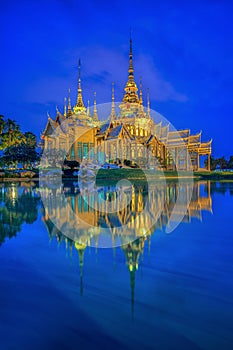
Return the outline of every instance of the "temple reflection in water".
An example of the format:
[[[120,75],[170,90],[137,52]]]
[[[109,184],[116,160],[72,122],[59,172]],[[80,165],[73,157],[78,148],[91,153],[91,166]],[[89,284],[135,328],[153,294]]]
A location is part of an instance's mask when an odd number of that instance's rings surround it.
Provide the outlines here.
[[[169,222],[172,213],[175,218],[179,218],[180,214],[184,213],[182,222],[190,222],[192,217],[201,220],[203,210],[212,211],[212,202],[210,192],[210,182],[196,182],[193,187],[191,200],[189,200],[190,186],[189,180],[181,183],[175,182],[167,182],[167,184],[157,182],[150,184],[149,189],[147,183],[134,184],[129,186],[117,187],[115,185],[111,186],[96,187],[93,191],[89,191],[80,193],[79,187],[72,183],[53,188],[40,188],[42,198],[44,206],[44,221],[49,231],[50,235],[56,235],[59,230],[66,236],[75,242],[88,246],[104,247],[101,240],[103,233],[109,235],[107,243],[111,242],[110,246],[120,246],[135,240],[140,237],[151,235],[157,229],[162,230]],[[182,196],[182,201],[177,203],[178,191]]]
[[[177,205],[178,189],[184,197],[188,196],[190,183],[185,181],[180,184],[168,181],[164,190],[163,184],[158,182],[151,184],[149,188],[147,183],[142,182],[126,187],[106,186],[98,187],[92,192],[80,193],[79,187],[73,182],[66,182],[62,186],[53,188],[38,188],[35,183],[22,183],[18,186],[14,183],[0,184],[0,197],[1,201],[0,212],[1,221],[0,228],[0,245],[8,238],[15,236],[20,232],[24,223],[31,224],[37,220],[41,195],[43,205],[42,218],[48,232],[50,239],[55,239],[60,243],[64,242],[67,250],[71,255],[73,250],[78,251],[80,270],[80,294],[83,294],[83,270],[85,249],[89,246],[100,246],[102,230],[107,229],[114,247],[119,245],[124,254],[130,277],[132,312],[134,305],[134,297],[135,275],[146,244],[150,247],[150,237],[158,230],[163,230],[169,221],[172,212],[178,216],[184,209],[185,201]],[[202,211],[212,212],[212,204],[211,193],[218,192],[225,193],[228,189],[224,183],[198,182],[194,183],[192,197],[182,221],[188,224],[194,217],[202,221]],[[80,219],[81,225],[76,226],[76,216]],[[54,225],[55,221],[62,230],[60,230]]]
[[[134,303],[134,296],[135,274],[138,268],[139,262],[146,242],[150,250],[150,237],[158,230],[163,230],[169,221],[172,212],[176,211],[177,217],[184,210],[185,200],[180,206],[175,205],[177,200],[178,190],[178,182],[167,182],[165,192],[162,184],[156,183],[151,185],[148,192],[148,185],[141,183],[132,185],[131,188],[125,188],[121,189],[120,193],[116,186],[109,186],[99,187],[94,191],[81,194],[78,187],[74,183],[66,184],[59,188],[44,188],[41,194],[43,198],[44,208],[43,220],[47,228],[50,239],[56,238],[59,244],[64,241],[68,250],[71,252],[73,248],[77,250],[79,256],[80,268],[80,293],[83,294],[83,269],[85,249],[89,246],[94,246],[98,247],[101,239],[102,230],[107,228],[114,246],[120,245],[123,251],[130,274],[132,310]],[[212,212],[212,204],[210,182],[195,182],[193,188],[192,197],[182,221],[187,224],[194,218],[202,221],[202,211]],[[190,183],[185,181],[179,185],[179,191],[181,191],[184,197],[188,196]],[[81,224],[77,228],[75,215],[81,219]],[[120,231],[122,225],[125,229]],[[127,196],[131,196],[129,202]],[[126,204],[122,206],[124,199]],[[63,229],[58,230],[57,226]],[[65,196],[60,196],[62,192]],[[110,207],[106,207],[110,202]],[[53,225],[55,221],[57,225]]]

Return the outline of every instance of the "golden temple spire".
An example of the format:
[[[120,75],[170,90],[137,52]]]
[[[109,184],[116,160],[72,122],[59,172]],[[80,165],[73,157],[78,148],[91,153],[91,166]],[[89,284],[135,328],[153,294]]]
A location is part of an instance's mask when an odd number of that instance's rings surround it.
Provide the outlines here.
[[[112,100],[111,115],[111,119],[114,119],[116,115],[115,110],[115,103],[114,88],[114,82],[112,82]]]
[[[134,71],[133,66],[133,59],[132,44],[132,29],[130,29],[130,46],[129,61],[129,71],[128,69],[129,74],[133,75]]]
[[[90,102],[88,99],[87,112],[87,116],[90,117]]]
[[[94,92],[94,109],[93,114],[93,118],[96,122],[98,119],[97,109],[96,98],[96,92]]]
[[[81,62],[79,58],[78,65],[78,84],[77,97],[77,101],[75,106],[74,107],[74,111],[77,112],[81,111],[85,111],[86,109],[83,102],[82,96],[81,79]]]
[[[71,101],[70,94],[70,87],[68,90],[68,116],[72,115]]]
[[[147,89],[147,117],[150,118],[150,102],[149,89]]]
[[[142,88],[142,77],[140,77],[140,96],[139,101],[140,105],[143,105]]]
[[[130,45],[129,60],[128,79],[124,91],[125,89],[125,94],[123,98],[123,102],[138,103],[139,103],[138,95],[137,93],[138,89],[134,79],[133,59],[132,45],[132,41],[131,32],[130,35]]]
[[[64,97],[64,116],[67,116],[66,101],[66,97]]]

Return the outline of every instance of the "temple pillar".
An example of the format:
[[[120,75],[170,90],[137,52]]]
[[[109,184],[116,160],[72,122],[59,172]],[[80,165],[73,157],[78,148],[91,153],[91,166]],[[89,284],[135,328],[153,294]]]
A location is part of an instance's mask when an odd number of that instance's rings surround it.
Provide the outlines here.
[[[175,148],[175,160],[176,170],[178,170],[179,169],[178,164],[179,164],[178,153],[178,148]]]
[[[200,160],[198,152],[197,154],[197,170],[199,170],[200,166]]]
[[[49,138],[45,137],[44,142],[44,151],[47,151],[48,149],[48,145],[49,147],[48,143],[48,139]],[[45,165],[48,166],[48,158],[46,155],[45,160]]]
[[[67,136],[66,140],[66,144],[65,148],[66,150],[66,154],[70,153],[69,152],[69,140]]]
[[[122,152],[122,148],[123,146],[122,141],[124,140],[120,139],[119,140],[119,156],[118,156],[121,160],[123,155]]]
[[[44,149],[47,149],[48,147],[48,142],[47,135],[44,140]]]
[[[104,139],[104,143],[103,148],[105,156],[106,156],[106,147],[107,149],[106,144],[107,143]]]
[[[73,145],[74,149],[74,157],[76,161],[78,158],[78,146],[77,148],[78,145],[76,141],[75,141]]]
[[[188,172],[189,168],[189,157],[188,148],[186,148],[186,169]]]

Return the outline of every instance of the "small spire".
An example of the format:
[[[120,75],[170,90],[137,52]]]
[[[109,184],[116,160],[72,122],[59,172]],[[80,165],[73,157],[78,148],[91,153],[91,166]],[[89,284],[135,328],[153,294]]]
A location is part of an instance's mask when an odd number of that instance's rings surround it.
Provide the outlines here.
[[[75,112],[83,111],[87,110],[86,109],[83,102],[82,96],[81,79],[81,62],[79,58],[78,65],[78,82],[77,97],[77,101],[75,106],[74,109]]]
[[[93,118],[96,122],[98,119],[97,109],[96,98],[96,92],[94,92],[94,109]]]
[[[56,112],[58,115],[59,111],[58,106],[56,104]]]
[[[70,92],[70,87],[68,90],[68,116],[72,115],[71,103]]]
[[[143,105],[142,90],[142,77],[140,77],[140,96],[139,101],[140,105]]]
[[[90,102],[88,99],[87,112],[87,116],[90,117]]]
[[[111,119],[114,119],[116,115],[115,110],[115,103],[114,88],[114,82],[112,82],[112,102],[111,115]]]
[[[66,97],[64,97],[64,116],[67,116],[67,112],[66,103]]]
[[[147,117],[150,118],[150,102],[149,89],[147,89]]]

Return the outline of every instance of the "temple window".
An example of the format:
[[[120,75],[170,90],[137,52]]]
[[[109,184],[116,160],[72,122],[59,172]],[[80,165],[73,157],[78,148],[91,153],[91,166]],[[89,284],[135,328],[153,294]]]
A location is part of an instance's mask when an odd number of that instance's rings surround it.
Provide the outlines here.
[[[79,160],[82,160],[82,143],[80,142],[78,142],[78,156]]]
[[[94,156],[94,143],[89,143],[89,149],[90,149],[89,153],[91,158],[95,157]]]
[[[88,143],[83,143],[83,158],[87,158],[88,154]]]
[[[74,148],[74,143],[71,147],[71,159],[74,159],[75,155]]]

